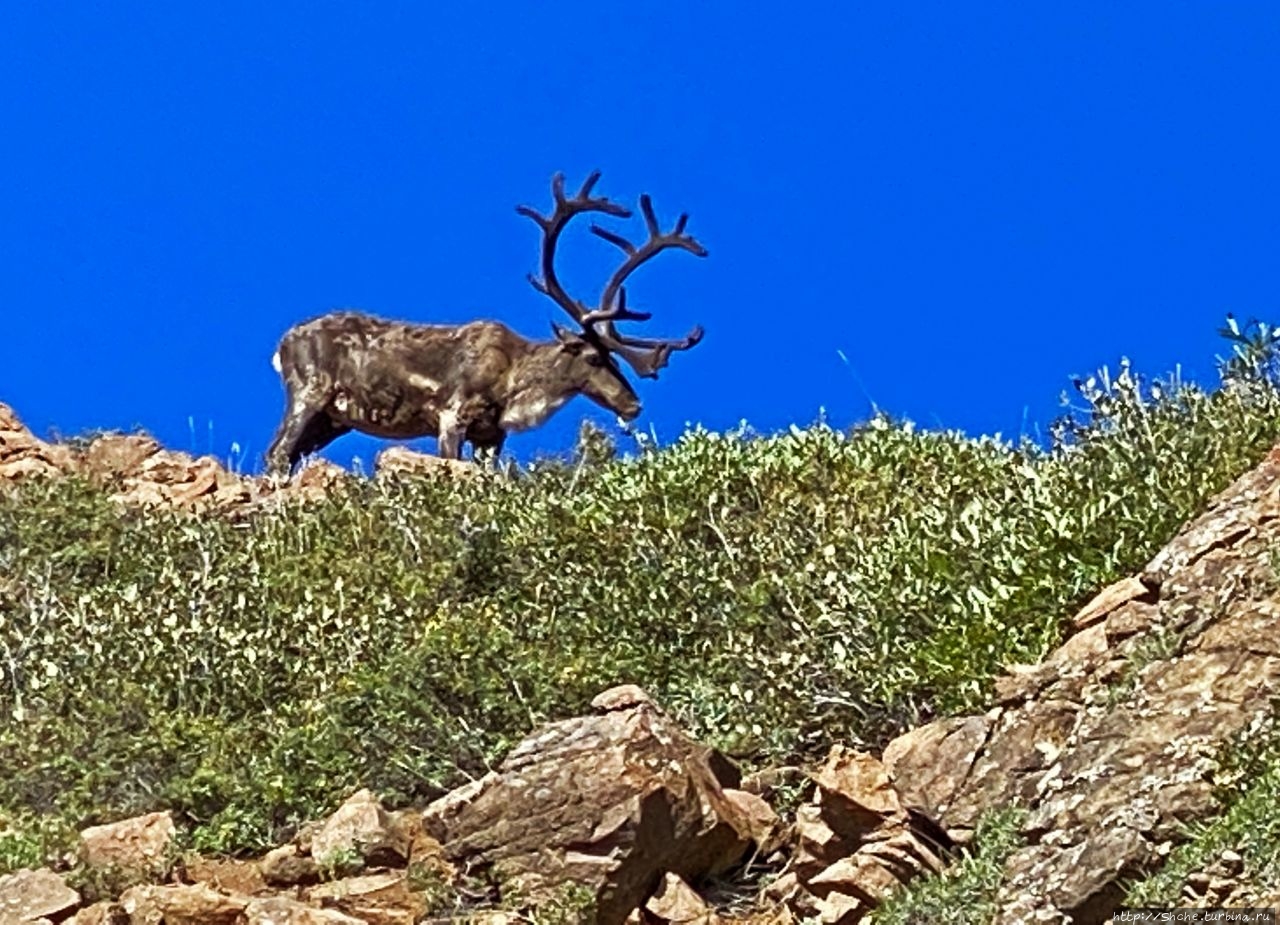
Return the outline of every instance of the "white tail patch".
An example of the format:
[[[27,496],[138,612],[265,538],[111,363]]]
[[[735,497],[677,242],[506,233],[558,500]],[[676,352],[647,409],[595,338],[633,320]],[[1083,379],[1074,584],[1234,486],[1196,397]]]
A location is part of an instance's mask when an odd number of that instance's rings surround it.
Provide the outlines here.
[[[426,376],[418,373],[411,373],[408,377],[408,381],[411,386],[428,391],[439,391],[441,383]]]
[[[283,374],[282,366],[279,349],[273,354],[271,362],[273,367],[278,374]]]

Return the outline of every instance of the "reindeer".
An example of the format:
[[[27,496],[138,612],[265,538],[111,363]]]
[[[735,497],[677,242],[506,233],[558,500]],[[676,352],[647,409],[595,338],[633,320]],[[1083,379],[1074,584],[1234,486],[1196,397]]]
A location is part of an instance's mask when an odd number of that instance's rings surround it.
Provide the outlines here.
[[[553,176],[554,209],[548,217],[525,205],[516,209],[541,227],[541,277],[529,273],[530,283],[564,310],[580,328],[575,331],[553,322],[553,341],[529,340],[499,322],[480,320],[460,325],[433,325],[392,321],[353,311],[335,311],[287,330],[272,361],[288,392],[286,412],[266,456],[271,472],[293,473],[301,459],[353,430],[379,437],[401,439],[436,435],[440,457],[461,459],[464,441],[477,451],[499,454],[507,434],[537,427],[579,393],[629,422],[641,412],[640,400],[618,364],[620,358],[640,377],[655,378],[673,351],[689,350],[703,338],[700,325],[680,339],[653,339],[620,335],[616,322],[648,320],[652,315],[627,308],[624,283],[637,268],[665,250],[683,250],[704,258],[708,250],[684,231],[688,216],[682,214],[671,232],[661,232],[649,195],[638,198],[649,236],[640,246],[594,223],[590,231],[624,251],[625,259],[605,285],[597,305],[591,308],[565,292],[554,267],[557,242],[566,225],[578,214],[595,213],[627,219],[632,213],[622,205],[591,194],[601,172],[595,171],[572,199],[565,196],[563,174]]]

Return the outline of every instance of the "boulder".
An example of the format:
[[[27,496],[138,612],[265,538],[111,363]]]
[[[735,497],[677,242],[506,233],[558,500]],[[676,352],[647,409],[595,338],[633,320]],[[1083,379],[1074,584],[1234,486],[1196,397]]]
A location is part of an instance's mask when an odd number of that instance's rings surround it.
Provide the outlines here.
[[[248,898],[223,893],[203,884],[191,885],[139,885],[126,890],[120,898],[119,903],[129,916],[130,925],[241,925],[243,916],[249,904]]]
[[[771,898],[786,902],[798,915],[818,916],[821,921],[852,923],[861,919],[913,877],[942,870],[941,847],[903,802],[883,762],[870,755],[835,745],[823,765],[811,775],[816,788],[812,801],[798,809],[794,830],[792,859],[787,872],[770,890]]]
[[[345,914],[335,909],[322,909],[285,897],[262,898],[248,901],[238,925],[368,925],[362,920]]]
[[[160,445],[150,436],[139,434],[107,434],[95,438],[81,456],[80,465],[88,477],[96,482],[105,483],[137,475],[144,462],[161,451]]]
[[[80,860],[88,868],[108,871],[116,875],[141,879],[163,879],[173,862],[175,826],[169,812],[157,812],[109,824],[91,827],[81,831],[78,851]]]
[[[411,836],[400,827],[369,790],[363,789],[352,796],[315,830],[311,832],[309,848],[311,856],[322,869],[333,866],[335,862],[354,858],[365,864],[375,866],[405,865],[410,854]]]
[[[674,874],[669,873],[664,876],[657,889],[644,905],[644,911],[649,914],[644,918],[662,925],[717,925],[721,920],[707,905],[703,899],[683,880]]]
[[[428,904],[423,895],[412,890],[403,871],[396,871],[354,877],[328,882],[312,888],[307,893],[308,901],[327,909],[331,908],[372,925],[414,925],[427,913]]]
[[[74,925],[131,925],[129,913],[118,903],[113,901],[100,901],[78,911],[70,921]]]
[[[268,887],[260,862],[230,859],[214,859],[194,856],[182,859],[182,881],[196,883],[203,883],[224,892],[254,895],[265,892]]]
[[[259,869],[266,884],[276,887],[285,887],[318,882],[321,876],[319,866],[309,853],[305,852],[297,844],[291,843],[269,851],[259,862]]]
[[[641,690],[607,691],[598,701],[605,713],[547,724],[517,745],[493,774],[429,807],[423,817],[427,832],[442,842],[446,858],[471,870],[487,867],[500,884],[505,900],[513,895],[535,905],[566,883],[585,884],[594,894],[599,923],[620,923],[652,894],[668,871],[689,881],[724,871],[742,857],[751,839],[752,822],[726,794],[712,769],[711,750],[693,741]]]
[[[78,893],[67,885],[61,876],[47,869],[24,869],[0,877],[0,923],[7,925],[16,925],[63,917],[79,906],[81,899]]]
[[[417,452],[402,446],[390,446],[380,451],[375,460],[375,471],[378,478],[411,476],[416,477],[475,478],[484,471],[481,466],[469,461],[448,459],[433,455]]]

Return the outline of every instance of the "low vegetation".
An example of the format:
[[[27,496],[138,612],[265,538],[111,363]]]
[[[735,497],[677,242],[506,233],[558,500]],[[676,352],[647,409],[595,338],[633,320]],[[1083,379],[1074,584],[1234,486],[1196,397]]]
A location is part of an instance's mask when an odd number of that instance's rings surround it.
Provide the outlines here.
[[[351,481],[319,502],[293,504],[243,520],[119,511],[103,492],[73,479],[29,482],[0,495],[0,870],[40,861],[80,826],[162,807],[174,810],[190,847],[231,854],[261,849],[365,785],[393,804],[425,800],[486,767],[535,722],[582,711],[599,690],[623,681],[643,684],[696,735],[752,766],[812,757],[837,741],[874,747],[905,727],[936,715],[980,708],[1003,664],[1036,661],[1060,640],[1064,617],[1099,587],[1140,567],[1215,492],[1257,461],[1280,436],[1271,332],[1254,327],[1239,335],[1221,385],[1211,390],[1175,380],[1144,381],[1126,367],[1077,384],[1079,407],[1057,424],[1048,448],[920,429],[882,416],[848,433],[818,426],[774,436],[690,432],[672,446],[620,460],[597,434],[585,440],[578,460],[536,464],[508,479]]]

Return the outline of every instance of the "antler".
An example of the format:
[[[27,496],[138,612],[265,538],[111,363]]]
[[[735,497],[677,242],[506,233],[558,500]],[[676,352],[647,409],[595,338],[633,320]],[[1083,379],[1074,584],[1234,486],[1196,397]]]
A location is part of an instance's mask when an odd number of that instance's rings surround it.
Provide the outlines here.
[[[550,216],[545,217],[529,206],[517,206],[517,212],[534,220],[543,230],[541,261],[542,278],[529,274],[529,281],[539,291],[553,300],[587,331],[591,331],[591,322],[586,320],[589,313],[585,305],[569,296],[559,281],[554,268],[554,255],[559,236],[567,224],[575,215],[592,211],[624,218],[630,217],[632,213],[622,205],[610,201],[605,197],[591,197],[591,191],[602,174],[597,170],[590,174],[576,195],[570,199],[565,196],[563,174],[558,172],[552,178],[554,209]]]
[[[638,247],[620,235],[594,224],[592,232],[623,250],[627,257],[605,286],[598,308],[591,310],[568,294],[560,283],[554,269],[554,254],[559,235],[572,217],[583,212],[600,212],[617,217],[630,217],[630,210],[603,197],[591,197],[591,191],[601,175],[597,170],[587,178],[576,197],[565,197],[563,174],[556,173],[551,184],[556,208],[547,218],[528,206],[518,206],[516,211],[536,221],[544,232],[541,260],[542,279],[530,274],[530,282],[541,292],[551,298],[582,326],[584,335],[622,358],[642,377],[656,378],[658,370],[665,366],[672,351],[690,349],[702,339],[704,331],[699,325],[681,339],[654,339],[622,336],[616,331],[615,321],[648,321],[651,313],[630,311],[626,305],[625,280],[641,265],[666,249],[682,249],[701,257],[707,256],[707,250],[691,236],[683,233],[689,216],[682,214],[671,232],[661,233],[649,195],[640,196],[640,205],[649,233],[648,241]]]
[[[628,337],[619,334],[613,323],[620,320],[647,320],[651,314],[628,311],[626,307],[625,280],[640,266],[664,250],[682,249],[700,257],[708,256],[708,250],[690,235],[683,233],[689,217],[687,213],[681,214],[671,232],[662,234],[649,195],[641,194],[640,205],[649,234],[648,240],[638,247],[624,237],[597,225],[591,225],[592,232],[623,250],[628,256],[608,282],[602,294],[598,311],[592,313],[601,342],[628,362],[639,376],[656,378],[658,370],[665,366],[672,351],[690,349],[703,339],[704,330],[696,325],[683,339],[657,339]]]

